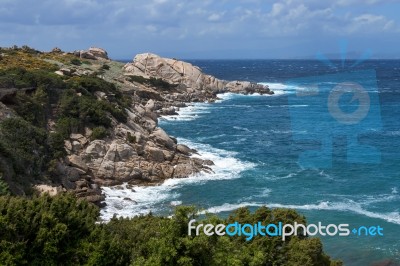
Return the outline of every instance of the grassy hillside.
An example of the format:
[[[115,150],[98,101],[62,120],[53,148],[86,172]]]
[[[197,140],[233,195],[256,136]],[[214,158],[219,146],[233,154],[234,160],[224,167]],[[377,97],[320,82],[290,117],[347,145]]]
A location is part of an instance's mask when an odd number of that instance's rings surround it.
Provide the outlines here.
[[[31,194],[32,184],[44,181],[49,181],[57,185],[60,181],[54,170],[57,160],[65,156],[64,141],[72,133],[83,133],[86,127],[94,131],[93,137],[100,138],[107,136],[107,131],[111,126],[111,122],[113,118],[120,122],[126,122],[126,114],[125,109],[130,103],[130,97],[124,97],[114,84],[97,76],[108,69],[101,62],[91,63],[86,60],[86,64],[90,66],[91,74],[79,76],[61,76],[54,73],[62,65],[74,66],[74,61],[82,62],[75,55],[58,53],[42,53],[28,47],[18,48],[0,49],[0,100],[5,106],[14,111],[15,116],[0,120],[0,174],[2,178],[0,182],[8,184],[8,191],[3,188],[0,193],[25,194]],[[113,97],[100,99],[95,94],[100,92]]]

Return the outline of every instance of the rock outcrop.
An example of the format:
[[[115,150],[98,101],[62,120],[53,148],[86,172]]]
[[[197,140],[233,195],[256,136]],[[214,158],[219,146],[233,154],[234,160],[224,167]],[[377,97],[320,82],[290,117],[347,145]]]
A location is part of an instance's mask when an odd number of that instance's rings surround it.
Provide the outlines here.
[[[90,53],[96,58],[110,59],[108,57],[107,51],[101,48],[94,47],[90,47],[88,51]]]
[[[82,129],[80,134],[70,134],[69,138],[63,141],[67,156],[62,160],[57,161],[56,169],[63,188],[74,191],[76,195],[98,204],[104,200],[101,190],[102,186],[118,185],[125,183],[140,185],[157,184],[169,178],[184,178],[200,172],[212,172],[213,162],[192,157],[197,151],[179,143],[158,126],[158,117],[162,115],[176,115],[179,108],[186,107],[189,102],[211,102],[217,99],[217,93],[230,92],[248,94],[256,93],[265,94],[272,94],[269,88],[255,83],[239,81],[225,81],[203,73],[200,68],[188,63],[174,59],[162,58],[153,54],[140,54],[136,56],[133,62],[125,65],[109,60],[106,51],[100,48],[91,47],[87,50],[77,51],[71,53],[77,57],[94,60],[85,65],[61,63],[57,74],[67,77],[87,75],[98,77],[114,83],[124,96],[132,98],[132,104],[117,107],[126,111],[127,121],[123,123],[118,122],[110,113],[111,127],[107,129],[107,136],[100,139],[94,139],[92,130],[88,128]],[[91,95],[99,101],[105,101],[111,105],[115,105],[115,94],[94,90]],[[0,120],[15,115],[13,111],[0,102]],[[0,97],[3,102],[7,102],[9,97],[15,97],[16,89],[1,90]],[[43,187],[36,188],[43,192],[58,193],[61,188]],[[57,48],[52,53],[62,53]],[[81,92],[77,92],[77,96],[81,96]],[[50,126],[55,121],[49,121]],[[103,68],[106,63],[108,68]],[[26,88],[27,92],[32,88]]]
[[[181,61],[175,59],[163,58],[157,55],[149,53],[145,53],[136,55],[132,63],[129,63],[124,66],[125,74],[129,76],[140,76],[146,78],[159,78],[175,86],[180,86],[181,91],[185,91],[188,93],[200,93],[205,94],[209,93],[215,96],[218,93],[227,92],[231,92],[249,94],[255,93],[266,94],[273,94],[268,87],[259,84],[247,82],[237,82],[239,81],[230,82],[218,79],[210,75],[204,74],[199,67],[193,65],[187,62]]]
[[[104,59],[108,60],[109,59],[108,56],[107,51],[101,48],[93,47],[91,47],[87,50],[78,50],[73,52],[73,54],[83,59],[92,59],[90,60]]]

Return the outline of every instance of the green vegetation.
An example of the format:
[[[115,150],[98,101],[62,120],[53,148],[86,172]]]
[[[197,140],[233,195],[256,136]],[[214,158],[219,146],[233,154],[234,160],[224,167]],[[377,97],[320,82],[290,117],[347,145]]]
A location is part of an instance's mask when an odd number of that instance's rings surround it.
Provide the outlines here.
[[[110,66],[106,64],[104,64],[104,66],[103,64],[101,68],[104,70],[109,70],[110,68]]]
[[[27,47],[29,46],[24,46],[21,48],[15,46],[10,48],[0,48],[0,69],[23,68],[28,70],[43,69],[54,71],[58,69],[58,67],[51,63],[45,61],[42,57],[43,57],[42,53],[34,49]]]
[[[104,126],[101,126],[93,128],[92,132],[91,137],[92,140],[99,139],[103,139],[108,136],[108,132],[107,132],[106,128],[102,127]]]
[[[77,66],[79,66],[83,63],[77,58],[74,58],[70,60],[70,63]]]
[[[0,176],[0,196],[3,196],[11,194],[9,193],[9,189],[8,185],[3,179],[3,177],[1,173]]]
[[[18,118],[10,118],[1,122],[0,127],[0,145],[2,153],[9,155],[6,157],[12,159],[16,170],[20,170],[24,173],[30,173],[34,174],[39,172],[43,163],[43,158],[45,154],[46,146],[46,135],[45,131],[34,126],[22,119]]]
[[[126,140],[131,143],[136,143],[136,136],[130,134],[132,133],[128,132],[127,133]]]
[[[42,69],[36,70],[27,70],[26,68],[18,67],[10,68],[4,70],[0,70],[0,88],[21,88],[38,87],[42,87],[45,89],[61,89],[65,88],[65,84],[60,76],[54,73]]]
[[[18,66],[14,67],[1,68],[0,61],[0,77],[1,99],[2,103],[14,110],[18,116],[14,118],[9,118],[0,122],[0,173],[3,173],[4,181],[9,187],[9,191],[13,194],[30,194],[32,184],[39,180],[50,180],[56,184],[60,184],[61,180],[55,170],[56,160],[62,158],[67,155],[64,146],[64,140],[68,138],[71,133],[84,133],[86,126],[94,131],[93,138],[104,138],[109,134],[108,130],[112,125],[113,118],[119,122],[127,122],[127,115],[125,110],[130,104],[130,99],[122,94],[113,84],[96,77],[62,77],[54,73],[52,69],[47,68],[47,63],[38,57],[51,56],[62,56],[62,54],[54,53],[41,54],[27,48],[5,49],[3,57],[7,57],[15,63],[27,57],[35,59],[41,68],[37,69],[27,68]]]
[[[175,85],[169,83],[160,78],[155,78],[153,77],[147,78],[140,76],[130,76],[129,79],[132,82],[136,82],[141,84],[145,84],[151,86],[167,90],[175,87]]]
[[[108,223],[96,224],[99,213],[97,207],[77,199],[71,195],[66,194],[54,197],[44,196],[31,199],[8,197],[0,197],[0,227],[0,265],[155,265],[298,265],[341,265],[340,262],[333,261],[323,252],[320,239],[294,236],[284,241],[277,237],[257,237],[247,242],[244,237],[214,236],[209,237],[203,234],[196,236],[188,236],[188,221],[195,217],[195,209],[191,207],[178,207],[173,218],[168,218],[149,215],[128,219],[114,218]],[[255,223],[259,221],[266,223],[304,221],[304,217],[292,210],[276,209],[272,210],[262,206],[254,214],[245,208],[237,209],[228,219],[222,219],[215,216],[207,216],[201,223],[226,224],[235,221],[242,223]]]

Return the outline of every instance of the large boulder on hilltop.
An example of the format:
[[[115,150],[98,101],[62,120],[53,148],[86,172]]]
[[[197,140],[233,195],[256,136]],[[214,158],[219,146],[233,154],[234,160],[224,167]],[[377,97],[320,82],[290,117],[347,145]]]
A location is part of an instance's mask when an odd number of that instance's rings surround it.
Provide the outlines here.
[[[101,48],[94,47],[90,47],[89,50],[89,52],[93,55],[98,58],[109,59],[108,56],[107,51]]]
[[[78,56],[83,59],[87,59],[96,60],[100,58],[103,59],[109,59],[106,50],[105,50],[101,48],[93,47],[91,47],[87,50],[76,51],[75,50],[74,55]]]
[[[96,59],[96,58],[93,54],[88,51],[86,51],[82,50],[81,52],[80,50],[80,58],[85,59],[97,60]]]

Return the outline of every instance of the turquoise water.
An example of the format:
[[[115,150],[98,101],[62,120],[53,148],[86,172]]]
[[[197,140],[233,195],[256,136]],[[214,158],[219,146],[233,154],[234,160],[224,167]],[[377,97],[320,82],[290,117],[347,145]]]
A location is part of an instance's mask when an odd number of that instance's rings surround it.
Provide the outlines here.
[[[344,223],[350,224],[350,228],[361,226],[380,226],[384,228],[384,236],[369,236],[327,237],[323,238],[326,251],[334,257],[343,259],[347,265],[368,265],[372,262],[388,259],[400,261],[400,215],[399,211],[400,201],[400,152],[400,82],[400,61],[368,61],[354,68],[329,69],[317,61],[203,61],[192,61],[206,72],[223,79],[248,80],[267,84],[278,93],[274,96],[248,96],[228,94],[221,96],[223,100],[213,104],[202,103],[180,110],[180,116],[160,119],[160,126],[179,141],[197,149],[201,158],[212,159],[216,164],[214,168],[215,174],[198,176],[180,180],[169,180],[160,187],[139,188],[133,193],[122,190],[106,190],[109,205],[102,213],[106,217],[114,212],[123,215],[133,215],[150,211],[166,214],[171,212],[171,205],[194,204],[208,211],[224,215],[241,206],[248,206],[253,209],[262,206],[294,208],[306,216],[309,223],[337,224]],[[348,125],[338,122],[329,111],[327,99],[335,85],[341,82],[359,83],[369,96],[369,109],[364,118],[354,124]],[[352,93],[344,93],[338,104],[346,115],[355,111],[362,100],[353,98]],[[317,84],[319,94],[301,97],[296,93],[307,91],[306,83]],[[134,206],[128,206],[118,199],[128,194],[139,203]],[[309,150],[317,151],[314,157],[301,157]],[[329,144],[321,147],[321,143]]]

